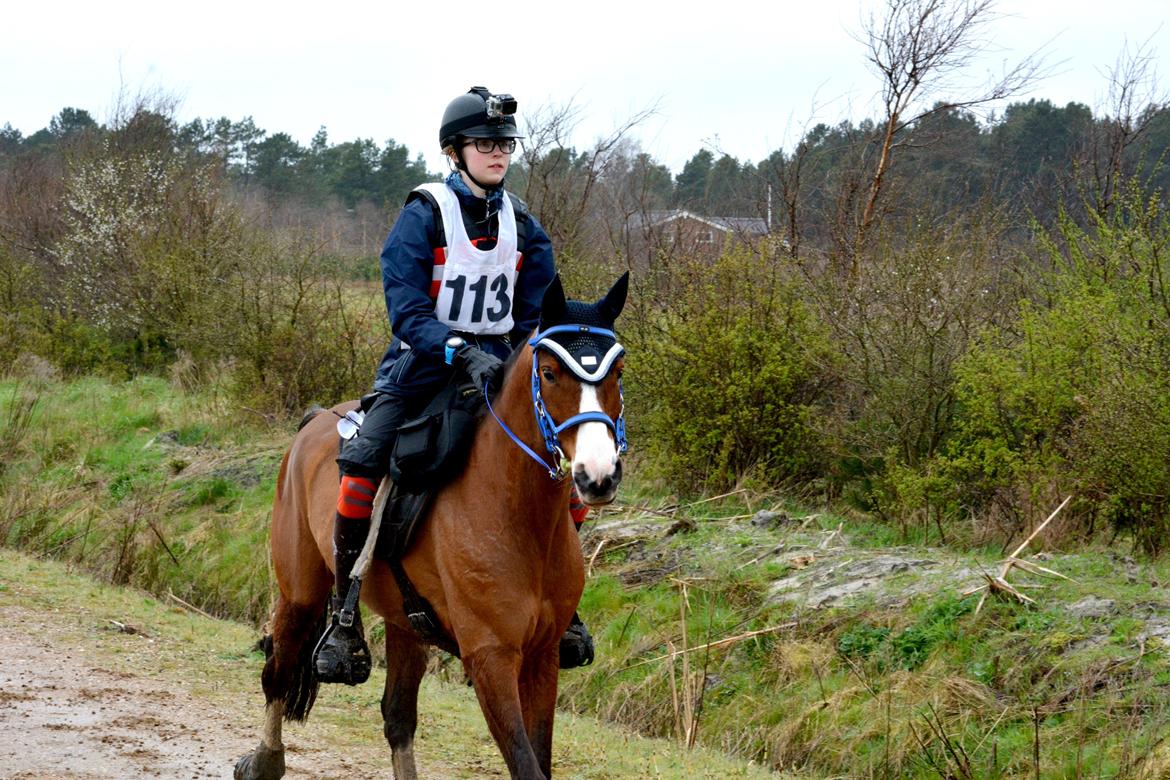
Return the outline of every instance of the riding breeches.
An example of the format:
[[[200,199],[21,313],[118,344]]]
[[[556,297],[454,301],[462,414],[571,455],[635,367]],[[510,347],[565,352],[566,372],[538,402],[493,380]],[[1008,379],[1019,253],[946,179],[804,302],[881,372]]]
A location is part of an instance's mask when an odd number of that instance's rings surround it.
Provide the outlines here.
[[[411,403],[412,399],[403,398],[384,393],[380,393],[366,412],[359,433],[343,443],[337,461],[341,475],[363,477],[378,483],[387,472],[389,459],[397,431],[417,403]]]

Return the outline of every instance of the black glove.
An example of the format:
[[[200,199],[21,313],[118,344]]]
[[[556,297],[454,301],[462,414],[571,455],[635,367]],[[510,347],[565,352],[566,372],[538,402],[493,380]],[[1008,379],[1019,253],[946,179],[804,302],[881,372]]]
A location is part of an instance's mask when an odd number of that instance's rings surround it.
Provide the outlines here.
[[[466,344],[456,351],[452,360],[452,366],[461,371],[482,391],[486,387],[495,388],[502,374],[503,362],[498,358],[470,344]]]

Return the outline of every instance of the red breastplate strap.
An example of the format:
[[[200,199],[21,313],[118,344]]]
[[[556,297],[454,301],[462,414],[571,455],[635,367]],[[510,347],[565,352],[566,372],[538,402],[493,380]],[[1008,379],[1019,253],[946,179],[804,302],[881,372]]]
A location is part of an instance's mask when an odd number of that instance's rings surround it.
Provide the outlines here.
[[[585,520],[589,512],[589,507],[582,501],[578,492],[575,486],[573,486],[569,500],[569,507],[570,515],[574,524],[579,529]]]

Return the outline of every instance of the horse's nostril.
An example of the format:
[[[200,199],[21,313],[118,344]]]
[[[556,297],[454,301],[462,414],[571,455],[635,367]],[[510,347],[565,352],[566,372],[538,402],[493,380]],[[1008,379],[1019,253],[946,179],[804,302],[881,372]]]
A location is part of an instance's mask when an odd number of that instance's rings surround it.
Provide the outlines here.
[[[602,498],[612,496],[621,480],[621,466],[619,461],[612,472],[602,475],[594,480],[584,467],[579,467],[574,470],[574,480],[581,495],[587,497]]]

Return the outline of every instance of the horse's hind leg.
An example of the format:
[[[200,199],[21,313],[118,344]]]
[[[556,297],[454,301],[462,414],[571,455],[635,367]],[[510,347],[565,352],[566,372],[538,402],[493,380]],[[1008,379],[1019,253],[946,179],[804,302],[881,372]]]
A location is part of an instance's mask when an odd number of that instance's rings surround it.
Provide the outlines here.
[[[234,772],[234,780],[276,780],[284,775],[284,747],[282,741],[282,719],[304,720],[315,702],[318,685],[311,659],[314,642],[324,628],[326,589],[316,603],[304,605],[293,604],[281,596],[276,606],[270,649],[261,677],[266,703],[264,728],[260,745],[237,762]]]
[[[387,666],[386,683],[381,705],[384,722],[384,734],[392,750],[392,763],[395,780],[417,780],[417,772],[414,759],[413,744],[417,723],[418,689],[426,668],[427,654],[425,647],[419,643],[413,634],[391,623],[386,623],[386,662]]]

